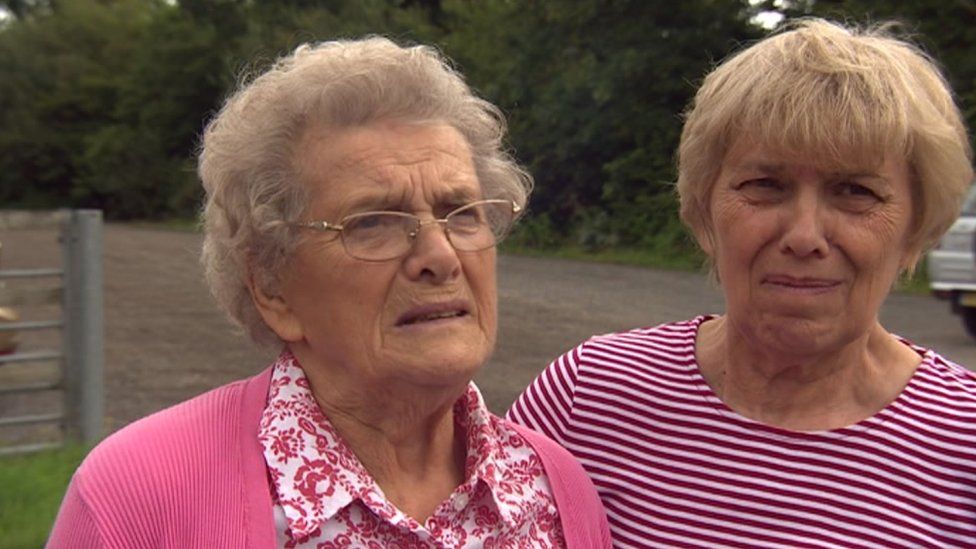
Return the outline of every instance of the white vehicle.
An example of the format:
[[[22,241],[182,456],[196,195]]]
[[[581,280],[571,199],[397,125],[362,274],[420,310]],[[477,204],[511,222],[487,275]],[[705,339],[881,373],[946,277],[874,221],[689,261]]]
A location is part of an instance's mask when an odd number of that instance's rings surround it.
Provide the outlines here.
[[[927,265],[931,291],[937,298],[949,300],[953,312],[961,316],[967,332],[976,339],[976,256],[974,252],[976,229],[976,186],[971,188],[960,216],[936,246],[927,256]]]

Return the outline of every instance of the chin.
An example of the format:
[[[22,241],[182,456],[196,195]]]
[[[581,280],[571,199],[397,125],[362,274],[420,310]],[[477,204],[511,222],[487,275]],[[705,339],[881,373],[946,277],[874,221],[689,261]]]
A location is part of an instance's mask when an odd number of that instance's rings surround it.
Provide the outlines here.
[[[470,345],[460,348],[449,346],[436,345],[419,351],[408,362],[412,364],[411,369],[423,372],[423,376],[429,380],[439,384],[451,384],[470,381],[481,369],[490,357],[490,352],[485,349],[472,349]]]
[[[490,357],[490,353],[480,349],[476,351],[469,350],[458,352],[452,352],[448,349],[444,349],[439,352],[428,355],[430,359],[430,364],[439,371],[448,372],[468,372],[472,376],[481,369]]]
[[[834,325],[823,325],[826,323],[804,320],[788,320],[764,327],[760,338],[769,349],[776,349],[780,354],[806,356],[814,356],[828,353],[837,350],[854,338],[845,337],[844,333],[838,330],[835,321]]]

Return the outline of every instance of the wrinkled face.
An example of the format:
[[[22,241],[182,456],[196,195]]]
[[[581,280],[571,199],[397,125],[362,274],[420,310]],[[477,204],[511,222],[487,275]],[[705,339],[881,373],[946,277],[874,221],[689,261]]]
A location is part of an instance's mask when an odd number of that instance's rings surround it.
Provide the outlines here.
[[[490,356],[496,335],[495,249],[473,252],[455,252],[442,229],[436,224],[423,227],[406,257],[382,262],[367,262],[348,256],[340,240],[331,234],[307,231],[283,274],[279,299],[288,309],[275,331],[294,348],[303,345],[316,362],[303,367],[320,367],[364,387],[393,387],[404,381],[420,386],[466,383]],[[303,179],[312,196],[303,220],[338,223],[344,216],[369,211],[404,211],[426,219],[441,218],[457,207],[483,197],[466,140],[451,126],[433,124],[417,125],[389,122],[347,129],[308,132],[297,155]]]
[[[832,170],[794,156],[789,157],[741,140],[727,155],[710,197],[712,239],[698,238],[714,261],[726,299],[728,319],[741,335],[765,349],[790,354],[816,355],[833,351],[865,334],[875,323],[881,305],[899,273],[911,260],[907,239],[913,212],[909,169],[905,160],[891,154],[881,165],[861,170]]]

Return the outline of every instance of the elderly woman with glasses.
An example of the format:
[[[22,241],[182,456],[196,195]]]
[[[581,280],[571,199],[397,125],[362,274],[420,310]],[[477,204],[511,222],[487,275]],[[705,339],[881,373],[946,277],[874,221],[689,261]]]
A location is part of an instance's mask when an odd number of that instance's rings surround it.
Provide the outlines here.
[[[205,189],[203,264],[215,298],[255,341],[282,348],[279,357],[265,371],[136,422],[105,440],[90,454],[72,479],[50,541],[50,547],[606,547],[610,538],[603,509],[584,471],[567,452],[542,436],[490,414],[471,379],[490,357],[496,338],[495,247],[522,210],[532,181],[501,148],[505,122],[496,108],[475,96],[439,54],[427,47],[401,47],[381,37],[302,46],[231,96],[204,133],[199,170]]]
[[[686,119],[680,145],[678,186],[682,217],[711,261],[727,303],[724,313],[593,338],[556,360],[514,405],[509,417],[549,434],[577,455],[593,478],[607,510],[615,543],[622,547],[976,547],[976,374],[928,349],[889,333],[879,321],[879,309],[900,273],[913,269],[921,254],[954,222],[973,176],[969,139],[947,83],[933,62],[916,48],[881,28],[851,29],[822,20],[805,20],[749,47],[723,63],[704,79]]]

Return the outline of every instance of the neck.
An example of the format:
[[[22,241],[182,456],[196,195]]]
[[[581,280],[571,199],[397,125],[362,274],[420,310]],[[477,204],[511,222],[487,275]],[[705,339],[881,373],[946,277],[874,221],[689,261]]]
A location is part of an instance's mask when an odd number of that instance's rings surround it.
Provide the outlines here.
[[[466,389],[467,383],[454,387],[408,387],[404,383],[392,388],[390,383],[364,387],[346,383],[342,376],[331,375],[319,368],[304,367],[312,393],[322,411],[381,489],[388,500],[409,516],[422,522],[464,481],[465,434],[455,428],[454,404]],[[307,363],[299,356],[299,361],[303,366]]]
[[[316,398],[322,410],[390,501],[409,514],[409,509],[423,499],[422,494],[428,492],[435,499],[434,506],[448,496],[463,480],[463,464],[465,456],[464,433],[456,431],[452,403],[424,414],[415,409],[402,410],[400,414],[381,417],[373,411],[334,405]]]
[[[860,337],[837,349],[814,355],[804,356],[758,348],[724,316],[702,324],[696,344],[696,351],[702,374],[717,395],[732,409],[744,416],[770,425],[793,430],[824,430],[845,427],[872,416],[896,398],[910,378],[920,361],[919,356],[888,333],[877,323]]]

